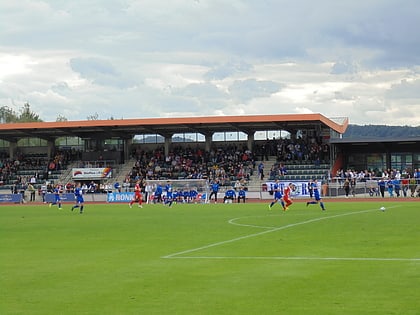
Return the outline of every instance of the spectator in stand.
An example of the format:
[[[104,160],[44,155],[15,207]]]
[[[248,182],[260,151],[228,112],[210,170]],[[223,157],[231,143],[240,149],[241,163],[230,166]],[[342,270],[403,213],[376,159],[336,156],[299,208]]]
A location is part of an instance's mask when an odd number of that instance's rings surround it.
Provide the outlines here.
[[[279,175],[282,176],[287,175],[287,170],[286,166],[282,163],[281,162],[279,169]]]
[[[393,179],[389,178],[386,183],[387,188],[389,196],[392,197],[394,197],[394,186]]]
[[[46,202],[45,198],[47,191],[47,186],[48,185],[45,184],[41,185],[40,189],[40,193],[42,197],[42,202],[44,203]]]
[[[401,184],[400,180],[396,177],[392,180],[393,186],[394,184],[394,189],[396,196],[396,197],[400,197],[401,185]]]
[[[416,169],[415,168],[413,176],[416,181],[416,184],[419,185],[420,183],[420,168]]]
[[[35,185],[37,181],[37,178],[35,174],[33,175],[32,175],[29,182],[33,185]]]
[[[344,181],[343,186],[345,193],[345,197],[347,198],[349,197],[350,187],[350,181],[347,177]]]
[[[385,195],[385,191],[386,185],[385,179],[383,176],[378,182],[379,192],[380,190],[380,195],[381,195],[383,199]]]
[[[261,161],[258,166],[258,172],[260,180],[264,180],[264,163]]]
[[[123,187],[126,193],[127,192],[128,192],[130,188],[130,177],[126,177],[123,183]]]
[[[114,184],[114,188],[117,192],[121,193],[121,186],[119,182],[117,182]]]
[[[36,201],[35,200],[35,196],[36,190],[32,183],[29,183],[28,186],[28,188],[27,188],[30,194],[30,202]]]
[[[350,190],[353,197],[357,196],[356,195],[356,179],[353,175],[352,178],[350,180]]]
[[[409,186],[411,194],[411,197],[415,197],[415,195],[417,187],[416,179],[414,178],[410,178],[409,182]]]
[[[403,196],[406,197],[407,197],[407,192],[409,188],[409,175],[404,175],[404,176],[401,181]]]
[[[236,181],[234,185],[234,187],[235,191],[239,191],[240,190],[242,185],[241,184],[240,180],[239,179],[237,180]]]

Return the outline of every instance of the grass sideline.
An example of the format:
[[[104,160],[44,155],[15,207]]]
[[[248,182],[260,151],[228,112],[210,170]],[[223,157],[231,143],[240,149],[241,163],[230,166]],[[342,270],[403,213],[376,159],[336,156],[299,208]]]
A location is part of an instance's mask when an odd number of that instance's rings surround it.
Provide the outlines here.
[[[327,211],[322,212],[317,204],[306,207],[304,202],[296,202],[286,213],[277,205],[269,212],[266,203],[238,204],[174,205],[171,209],[160,205],[145,205],[143,209],[129,207],[125,204],[87,204],[83,215],[70,211],[70,205],[65,205],[63,210],[43,205],[1,205],[0,210],[0,314],[113,314],[342,314],[397,314],[406,315],[420,313],[420,252],[418,223],[420,219],[419,203],[377,202],[326,202]],[[385,212],[378,210],[383,204],[387,208]]]

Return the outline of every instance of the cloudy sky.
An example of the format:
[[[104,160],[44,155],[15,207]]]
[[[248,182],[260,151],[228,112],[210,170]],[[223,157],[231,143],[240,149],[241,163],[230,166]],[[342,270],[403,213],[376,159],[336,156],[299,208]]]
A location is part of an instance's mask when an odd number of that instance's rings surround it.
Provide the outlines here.
[[[415,0],[186,0],[32,0],[6,1],[0,0],[0,106],[7,106],[18,112],[26,101],[44,121],[55,121],[59,115],[74,121],[97,115],[99,119],[139,118],[308,113],[320,113],[328,117],[348,117],[352,124],[420,125],[420,1]]]

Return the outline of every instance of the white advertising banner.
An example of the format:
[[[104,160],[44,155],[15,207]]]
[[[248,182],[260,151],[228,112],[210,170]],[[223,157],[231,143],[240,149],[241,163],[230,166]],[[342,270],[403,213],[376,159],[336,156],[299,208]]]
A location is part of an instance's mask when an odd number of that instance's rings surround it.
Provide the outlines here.
[[[73,168],[72,171],[72,178],[75,180],[97,180],[101,179],[110,178],[112,175],[112,168],[107,167],[109,168]]]
[[[296,191],[292,192],[291,196],[297,196],[295,197],[302,196],[309,196],[308,184],[307,180],[306,182],[300,181],[281,181],[280,184],[282,194],[284,189],[289,183],[293,183],[296,187]],[[266,182],[267,187],[267,191],[272,191],[273,189],[273,185],[276,183],[273,181],[269,181],[271,182]],[[318,186],[319,190],[321,188],[319,183],[318,182]]]

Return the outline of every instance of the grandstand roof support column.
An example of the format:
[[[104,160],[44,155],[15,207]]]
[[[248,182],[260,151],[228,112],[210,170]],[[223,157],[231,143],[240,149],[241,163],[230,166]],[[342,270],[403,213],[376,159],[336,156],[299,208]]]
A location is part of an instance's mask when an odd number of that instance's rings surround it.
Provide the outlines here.
[[[165,136],[164,147],[165,152],[164,150],[166,157],[169,154],[170,150],[170,146],[172,142],[172,136]]]
[[[55,145],[54,141],[50,140],[48,140],[47,143],[47,156],[50,160],[52,158],[55,150]]]
[[[11,160],[14,159],[14,156],[16,152],[17,146],[17,141],[10,141],[9,144],[9,156]]]
[[[123,143],[124,149],[124,162],[129,160],[131,156],[131,147],[133,142],[133,138],[129,139],[124,139]]]
[[[254,133],[248,133],[247,136],[248,137],[247,144],[248,149],[251,151],[253,150],[254,137]]]
[[[205,137],[205,151],[209,151],[211,150],[212,140],[212,135],[206,134]]]

